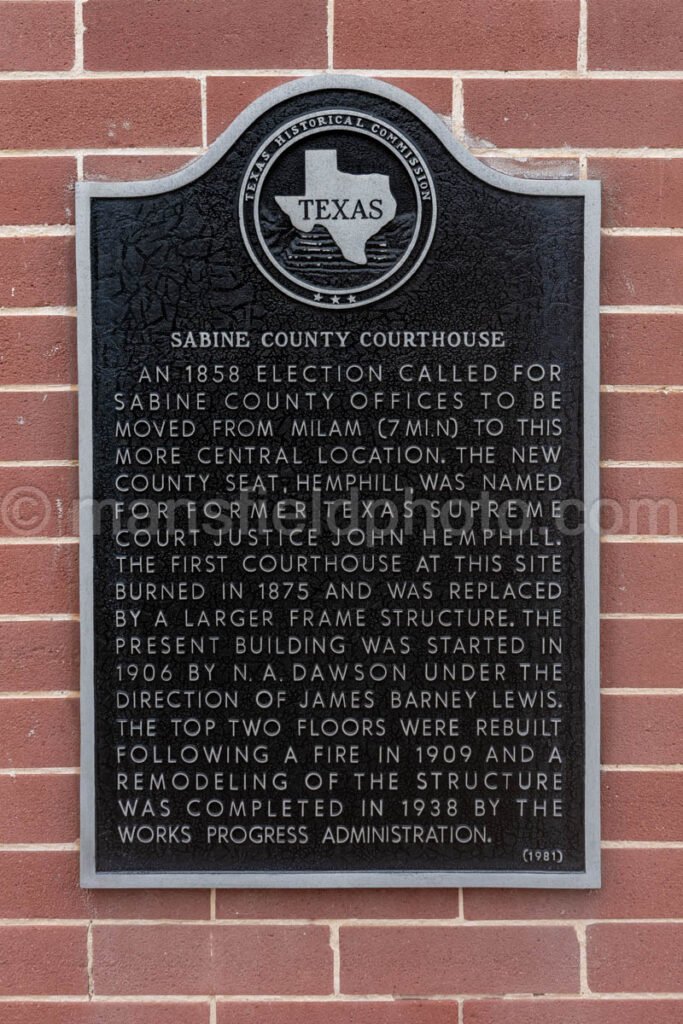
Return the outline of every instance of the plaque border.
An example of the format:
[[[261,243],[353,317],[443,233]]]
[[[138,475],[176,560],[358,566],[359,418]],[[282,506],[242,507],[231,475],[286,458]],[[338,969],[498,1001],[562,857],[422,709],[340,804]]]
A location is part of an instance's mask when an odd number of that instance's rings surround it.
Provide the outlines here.
[[[469,153],[437,115],[413,96],[393,86],[368,77],[326,73],[293,81],[271,90],[248,106],[200,157],[175,173],[156,179],[128,182],[78,182],[76,186],[76,230],[79,408],[80,623],[81,685],[80,883],[83,888],[365,888],[437,887],[594,888],[600,887],[599,612],[600,579],[599,568],[600,544],[598,521],[599,475],[599,392],[600,370],[599,337],[600,182],[596,180],[544,180],[515,178],[493,170]],[[96,870],[95,849],[94,725],[93,498],[92,348],[90,231],[92,198],[121,198],[162,194],[194,181],[213,166],[256,119],[283,100],[328,89],[346,89],[383,97],[405,107],[425,124],[461,165],[481,180],[513,194],[584,196],[584,302],[583,325],[584,367],[584,496],[587,526],[584,532],[585,689],[584,711],[585,733],[585,868],[584,872],[396,870],[372,871],[189,871],[101,872]]]

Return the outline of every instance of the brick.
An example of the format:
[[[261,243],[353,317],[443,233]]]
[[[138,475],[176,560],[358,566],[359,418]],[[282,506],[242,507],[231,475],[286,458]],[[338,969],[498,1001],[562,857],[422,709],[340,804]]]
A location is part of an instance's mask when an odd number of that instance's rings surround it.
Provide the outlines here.
[[[683,989],[683,961],[680,954],[683,937],[683,925],[671,924],[600,924],[591,926],[587,930],[588,984],[593,992],[675,992]]]
[[[683,305],[683,238],[676,236],[653,237],[649,236],[605,236],[602,240],[601,275],[601,302],[605,305]]]
[[[409,1000],[398,1002],[354,1002],[332,1003],[328,1002],[286,1003],[251,1002],[246,1004],[232,1003],[218,1003],[217,1024],[271,1024],[456,1024],[458,1017],[457,1003],[445,1000],[424,1002]]]
[[[5,547],[3,555],[5,577],[0,597],[0,614],[49,614],[76,613],[78,609],[78,549],[74,544],[22,545]]]
[[[76,383],[76,317],[49,316],[32,316],[0,317],[0,378],[3,385],[16,384],[57,384]]]
[[[662,393],[609,393],[601,395],[602,422],[601,427],[601,457],[606,460],[649,461],[683,461],[683,395],[679,393]]]
[[[529,179],[577,179],[579,175],[579,159],[524,158],[480,157],[481,161],[487,166],[501,173],[514,177]]]
[[[311,890],[279,889],[275,890],[217,890],[217,917],[231,920],[264,918],[269,919],[293,918],[320,919],[425,918],[456,918],[459,913],[458,890],[419,889],[383,890],[362,889],[358,890]]]
[[[4,691],[78,690],[79,637],[79,623],[72,621],[12,621],[0,623],[0,689]]]
[[[16,157],[0,159],[0,223],[7,225],[42,224],[69,224],[74,222],[74,183],[76,179],[76,160],[71,157],[42,158],[38,157]]]
[[[391,5],[369,4],[363,0],[337,0],[335,7],[335,66],[346,68],[416,68],[529,70],[575,68],[579,5],[573,0],[518,0],[513,5],[506,0],[488,0],[484,7],[478,0],[432,0],[427,7],[416,5],[409,0],[395,0]]]
[[[465,1001],[463,1024],[545,1024],[643,1024],[645,1010],[647,1024],[679,1024],[683,1013],[683,1000],[666,1000],[648,999],[645,1003],[641,1000],[593,1000],[587,997],[579,1001],[555,1000],[517,1000],[495,1001],[491,1000]]]
[[[588,177],[602,180],[602,227],[670,227],[683,227],[683,198],[680,187],[680,182],[683,171],[683,159],[663,159],[589,158],[587,168]]]
[[[663,765],[683,763],[683,697],[664,695],[647,696],[639,695],[622,695],[605,693],[602,700],[602,760],[604,764],[659,764]]]
[[[681,573],[683,569],[683,545],[662,543],[608,543],[602,545],[601,607],[604,613],[679,613],[683,611],[683,594],[680,587]]]
[[[291,80],[283,77],[247,77],[227,76],[227,77],[207,77],[207,129],[209,142],[214,141],[248,105],[268,91]]]
[[[662,918],[683,917],[683,850],[609,849],[603,852],[602,888],[593,890],[474,889],[464,889],[465,918],[472,920],[587,919],[616,918]]]
[[[588,50],[588,69],[621,70],[681,70],[681,7],[677,0],[592,0],[589,6]]]
[[[76,300],[75,281],[75,254],[73,237],[23,237],[23,238],[0,238],[0,305],[7,307],[51,306],[74,305]]]
[[[578,943],[573,929],[560,927],[432,927],[428,926],[362,927],[341,927],[341,991],[345,993],[419,995],[459,993],[576,992],[579,987]]]
[[[434,112],[445,117],[450,117],[452,113],[452,81],[447,78],[411,78],[389,77],[382,80],[411,94],[427,106]]]
[[[683,774],[676,772],[642,772],[635,771],[603,771],[602,776],[602,837],[607,841],[675,842],[683,842]]]
[[[73,4],[54,0],[47,2],[24,2],[14,0],[0,3],[0,19],[2,26],[0,37],[0,71],[66,70],[72,67],[74,59],[74,19]]]
[[[6,919],[34,918],[156,920],[208,920],[210,912],[209,890],[138,890],[96,890],[80,889],[78,855],[76,851],[0,851],[0,916]]]
[[[683,469],[663,469],[611,467],[601,470],[601,519],[603,531],[611,534],[676,536],[683,533]]]
[[[84,147],[97,148],[144,146],[201,146],[200,82],[185,78],[123,78],[44,81],[5,81],[0,83],[0,134],[5,149],[59,149]]]
[[[150,156],[128,155],[123,156],[93,155],[84,158],[84,176],[85,180],[104,181],[135,181],[163,177],[179,169],[189,162],[187,155]]]
[[[0,776],[0,843],[7,844],[42,843],[70,843],[77,840],[79,831],[78,802],[79,778],[77,774],[59,775],[28,775]]]
[[[483,144],[504,147],[667,147],[683,145],[683,83],[664,80],[544,80],[532,79],[498,80],[472,79],[463,81],[465,124],[473,145]]]
[[[286,0],[232,0],[228,5],[221,0],[196,0],[190,5],[179,0],[168,0],[161,6],[153,0],[90,0],[85,12],[85,67],[96,70],[142,70],[237,68],[321,67],[327,64],[327,7],[324,0],[299,0],[294,7]]]
[[[603,620],[601,624],[601,686],[606,687],[678,687],[683,679],[683,630],[678,620]]]
[[[0,767],[9,768],[79,767],[79,701],[72,698],[7,699],[2,701],[3,721],[3,745],[0,754]]]
[[[130,994],[245,994],[260,995],[329,994],[332,990],[332,958],[327,927],[273,926],[102,926],[94,927],[94,973],[96,994]]]
[[[0,467],[0,536],[15,538],[25,538],[37,536],[74,536],[78,531],[78,491],[77,468],[73,466],[52,466],[48,467]]]
[[[81,1003],[71,1001],[62,1003],[56,1002],[40,1002],[2,1003],[3,1024],[54,1024],[209,1024],[209,1004],[193,1003],[166,1003],[136,1004],[131,1002]]]
[[[63,536],[75,536],[78,532],[78,467],[0,468],[0,537]]]
[[[0,995],[70,995],[87,994],[86,946],[87,930],[85,926],[26,926],[22,927],[2,926],[0,930]]]
[[[601,319],[601,353],[602,359],[601,378],[603,383],[612,384],[645,385],[683,384],[683,316],[674,315],[602,314]]]
[[[4,394],[0,409],[0,449],[3,461],[68,460],[77,459],[77,398],[74,392],[20,392]]]

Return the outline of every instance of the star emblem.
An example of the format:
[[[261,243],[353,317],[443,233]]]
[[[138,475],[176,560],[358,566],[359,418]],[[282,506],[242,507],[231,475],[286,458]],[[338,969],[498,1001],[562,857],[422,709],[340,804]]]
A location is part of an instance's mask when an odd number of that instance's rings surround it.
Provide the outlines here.
[[[322,296],[321,293],[315,293],[313,297],[314,301],[318,302],[322,300]]]
[[[339,296],[334,294],[331,298],[332,303],[335,304],[339,304],[340,300]]]
[[[348,302],[351,303],[355,303],[356,301],[356,296],[354,295],[349,295],[348,298]]]

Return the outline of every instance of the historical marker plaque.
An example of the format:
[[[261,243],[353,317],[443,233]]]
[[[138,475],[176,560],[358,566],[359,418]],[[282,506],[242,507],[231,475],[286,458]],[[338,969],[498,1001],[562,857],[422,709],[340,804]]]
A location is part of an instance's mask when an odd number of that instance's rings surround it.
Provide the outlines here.
[[[254,104],[195,165],[158,182],[79,186],[79,259],[83,713],[82,884],[108,886],[598,885],[599,881],[597,770],[597,349],[598,185],[583,181],[521,181],[496,173],[468,155],[425,107],[387,85],[336,76],[287,85]]]

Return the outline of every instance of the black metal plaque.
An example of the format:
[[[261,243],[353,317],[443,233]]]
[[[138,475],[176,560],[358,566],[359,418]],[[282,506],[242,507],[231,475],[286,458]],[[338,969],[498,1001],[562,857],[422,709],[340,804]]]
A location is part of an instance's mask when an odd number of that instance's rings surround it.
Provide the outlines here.
[[[82,880],[91,886],[330,886],[443,885],[585,886],[599,884],[597,769],[597,538],[592,505],[597,495],[597,322],[598,186],[592,182],[519,180],[497,174],[467,154],[437,118],[409,96],[381,83],[327,76],[280,88],[252,106],[191,168],[156,182],[79,186],[79,258],[83,711]]]

